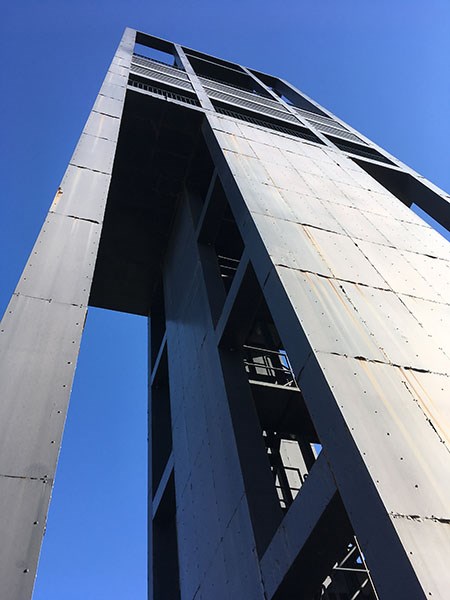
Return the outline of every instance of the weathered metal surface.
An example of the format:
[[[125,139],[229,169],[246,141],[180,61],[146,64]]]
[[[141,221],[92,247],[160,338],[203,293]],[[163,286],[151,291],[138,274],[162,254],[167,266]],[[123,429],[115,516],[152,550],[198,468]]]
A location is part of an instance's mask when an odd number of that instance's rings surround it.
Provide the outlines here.
[[[16,293],[64,303],[87,306],[90,288],[101,229],[99,224],[76,217],[49,213],[16,289]]]
[[[450,246],[401,202],[430,203],[430,211],[447,224],[448,196],[378,149],[390,165],[377,165],[377,148],[362,136],[361,141],[373,154],[354,161],[325,136],[336,131],[356,142],[359,135],[287,83],[128,29],[114,58],[36,244],[0,327],[0,537],[0,596],[6,600],[29,600],[31,591],[103,222],[110,236],[101,260],[113,268],[95,271],[102,307],[108,294],[115,297],[115,308],[146,314],[156,281],[162,278],[165,298],[152,316],[167,329],[151,344],[150,418],[156,453],[159,431],[166,428],[157,470],[150,474],[149,556],[157,571],[150,573],[150,598],[155,580],[157,599],[179,593],[182,600],[220,598],[281,598],[294,592],[309,597],[319,589],[323,573],[310,575],[326,550],[354,529],[370,566],[379,598],[446,598],[448,588],[450,477],[449,334]],[[261,415],[242,362],[241,345],[259,309],[269,322],[254,326],[278,330],[283,346],[301,388],[296,390],[311,435],[324,446],[306,479],[306,461],[294,476],[301,489],[285,519],[279,505],[262,428],[268,417]],[[241,259],[228,257],[237,266],[227,295],[219,268],[219,252],[207,235],[234,221],[237,231],[225,240],[244,247]],[[132,55],[135,39],[172,54],[185,71]],[[132,59],[137,75],[151,75],[162,88],[151,97],[126,88]],[[178,92],[191,85],[201,104],[191,108],[163,101],[165,83]],[[209,96],[234,104],[239,120],[218,115]],[[263,127],[245,122],[261,118],[260,112],[273,117]],[[226,82],[213,82],[211,72],[224,68]],[[107,214],[105,210],[114,160],[116,165]],[[137,143],[136,130],[145,121],[147,127]],[[225,190],[218,201],[211,182]],[[295,108],[277,96],[292,97]],[[121,119],[126,93],[128,113]],[[339,532],[325,543],[327,531]],[[282,114],[289,123],[274,122]],[[202,181],[210,169],[212,181]]]
[[[90,169],[104,173],[111,173],[115,150],[115,143],[109,140],[88,135],[83,132],[71,159],[71,164],[77,166]]]
[[[123,108],[123,104],[121,100],[118,100],[99,94],[94,104],[93,110],[103,114],[109,115],[118,118],[120,118]]]
[[[84,133],[105,139],[116,143],[119,132],[118,120],[114,117],[94,111],[92,111],[87,121],[84,129]]]
[[[287,315],[278,324],[289,355],[296,355],[288,331],[296,328],[296,318],[307,339],[316,365],[314,373],[322,372],[326,382],[323,390],[302,357],[291,359],[300,374],[300,385],[324,446],[344,504],[362,541],[382,598],[402,593],[419,594],[418,581],[406,574],[415,572],[425,595],[444,598],[448,580],[442,559],[430,563],[425,548],[446,537],[450,492],[448,438],[448,413],[445,400],[449,392],[450,371],[448,339],[439,327],[449,308],[446,302],[449,278],[448,246],[406,207],[367,174],[326,149],[327,159],[322,161],[317,151],[309,163],[304,157],[305,142],[295,141],[300,159],[292,159],[296,148],[281,135],[264,132],[253,126],[239,123],[240,136],[249,143],[257,159],[237,150],[244,145],[222,125],[217,137],[227,164],[252,215],[252,222],[276,269],[268,280],[266,268],[259,274],[259,259],[253,262],[261,283],[266,282],[266,300],[276,313],[277,284],[283,289],[295,311],[295,318]],[[403,591],[393,577],[384,577],[387,538],[393,541],[389,551],[392,562],[406,573]],[[309,196],[313,217],[307,217],[300,198]],[[259,253],[256,240],[248,249],[251,261]],[[377,531],[374,524],[385,517],[391,521]],[[251,229],[250,222],[241,225],[248,236]],[[369,524],[363,520],[368,511],[373,517]],[[448,554],[447,541],[443,543],[443,552]],[[368,489],[372,481],[377,492]],[[286,198],[296,199],[286,206]]]
[[[47,509],[50,498],[53,480],[33,479],[14,477],[0,476],[0,513],[8,516],[8,526],[1,525],[0,530],[2,541],[0,548],[0,575],[2,598],[14,600],[25,598],[31,598],[35,576],[35,566],[45,529]]]
[[[14,294],[1,323],[1,399],[0,473],[6,475],[39,478],[53,478],[80,340],[86,314],[86,308],[56,301]]]
[[[120,121],[107,114],[113,104],[116,118],[120,115],[126,88],[127,74],[109,73],[95,106],[103,109],[104,114],[92,113],[46,219],[11,301],[1,322],[0,335],[0,506],[0,533],[2,541],[0,552],[0,597],[5,600],[28,600],[31,596],[66,414],[73,376],[85,320],[105,205]],[[132,51],[134,32],[127,30],[119,48],[120,63],[126,65]]]
[[[107,198],[110,179],[110,175],[74,166],[69,166],[63,178],[50,209],[54,213],[70,216],[77,216],[78,218],[99,223],[102,221]]]
[[[415,268],[411,261],[415,259],[416,255],[412,253],[407,254],[406,251],[401,251],[393,247],[375,244],[363,241],[359,241],[358,246],[364,255],[373,266],[377,270],[382,272],[384,278],[392,291],[399,293],[418,297],[436,302],[442,302],[443,298],[440,292],[440,283],[434,281],[431,287],[425,277],[425,273],[420,271]]]

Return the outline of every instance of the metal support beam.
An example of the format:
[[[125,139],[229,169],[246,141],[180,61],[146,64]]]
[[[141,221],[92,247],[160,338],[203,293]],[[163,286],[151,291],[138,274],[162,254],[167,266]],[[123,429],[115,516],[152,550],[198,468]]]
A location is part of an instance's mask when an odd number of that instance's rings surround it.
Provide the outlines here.
[[[0,596],[5,600],[30,600],[32,592],[66,414],[84,323],[117,141],[128,76],[128,70],[134,45],[134,31],[127,29],[117,50],[50,210],[0,326],[0,530],[2,542],[0,546]]]

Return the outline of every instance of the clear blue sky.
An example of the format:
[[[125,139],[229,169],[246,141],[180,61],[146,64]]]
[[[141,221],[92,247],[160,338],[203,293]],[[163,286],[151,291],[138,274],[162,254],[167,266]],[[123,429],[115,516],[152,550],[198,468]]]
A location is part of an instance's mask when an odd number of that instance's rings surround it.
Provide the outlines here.
[[[125,26],[133,27],[285,78],[438,185],[450,192],[450,2],[446,0],[339,0],[236,1],[174,0],[167,2],[100,0],[30,0],[7,3],[2,9],[0,33],[2,79],[0,157],[1,203],[0,269],[1,273],[0,308],[3,313],[42,223]],[[35,591],[34,600],[88,600],[145,599],[146,593],[146,319],[91,309],[81,351]]]

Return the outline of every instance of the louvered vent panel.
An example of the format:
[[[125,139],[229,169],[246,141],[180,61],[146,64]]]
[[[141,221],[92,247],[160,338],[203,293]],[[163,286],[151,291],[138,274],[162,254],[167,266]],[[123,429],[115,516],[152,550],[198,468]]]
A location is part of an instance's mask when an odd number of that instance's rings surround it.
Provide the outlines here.
[[[366,145],[366,143],[358,137],[352,133],[348,131],[343,128],[340,129],[317,123],[315,125],[318,130],[324,133],[328,133],[335,136],[362,144]]]
[[[327,125],[332,125],[339,128],[344,128],[339,123],[328,117],[326,117],[295,107],[292,108],[297,112],[306,119]]]
[[[275,110],[269,107],[265,106],[240,98],[210,89],[209,94],[210,98],[222,101],[228,104],[248,109],[258,114],[271,116],[281,120],[297,124],[299,123],[295,116],[286,111],[287,112],[282,112],[283,109],[279,110]]]
[[[173,77],[169,75],[138,66],[132,65],[131,68],[131,72],[137,74],[142,75],[151,79],[157,81],[163,82],[170,85],[188,90],[192,90],[193,89],[189,81],[187,81],[177,78]]]
[[[211,90],[221,92],[260,104],[271,107],[283,110],[282,105],[276,101],[244,90],[205,78],[200,77],[201,82],[207,90],[208,94]]]
[[[182,70],[159,62],[154,60],[144,58],[139,56],[133,55],[132,64],[138,65],[157,72],[164,73],[171,76],[189,81],[188,75]]]
[[[310,123],[320,131],[324,133],[328,133],[338,137],[366,145],[366,142],[361,139],[351,132],[338,122],[330,118],[319,115],[294,107],[296,111]]]

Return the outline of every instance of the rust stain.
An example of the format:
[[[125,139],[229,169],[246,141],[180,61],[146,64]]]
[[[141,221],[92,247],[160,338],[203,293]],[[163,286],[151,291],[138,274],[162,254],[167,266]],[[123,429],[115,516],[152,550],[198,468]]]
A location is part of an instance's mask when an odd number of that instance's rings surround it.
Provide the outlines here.
[[[448,424],[443,417],[439,408],[433,400],[433,398],[417,377],[413,370],[402,370],[408,386],[411,388],[410,392],[414,392],[416,399],[421,408],[432,425],[439,433],[441,438],[446,440],[447,443],[450,443],[449,430]]]
[[[443,495],[434,475],[430,471],[429,467],[418,448],[416,442],[408,429],[406,422],[402,418],[396,409],[396,401],[392,402],[381,386],[374,372],[372,364],[369,362],[360,361],[359,364],[361,368],[366,374],[373,388],[376,392],[378,397],[383,404],[406,444],[427,477],[431,487],[434,491],[436,495],[444,505],[447,503],[448,499]],[[399,370],[404,374],[404,369]]]
[[[58,186],[58,190],[57,190],[52,204],[52,208],[55,208],[57,205],[63,193],[63,191],[60,186],[59,188]]]

